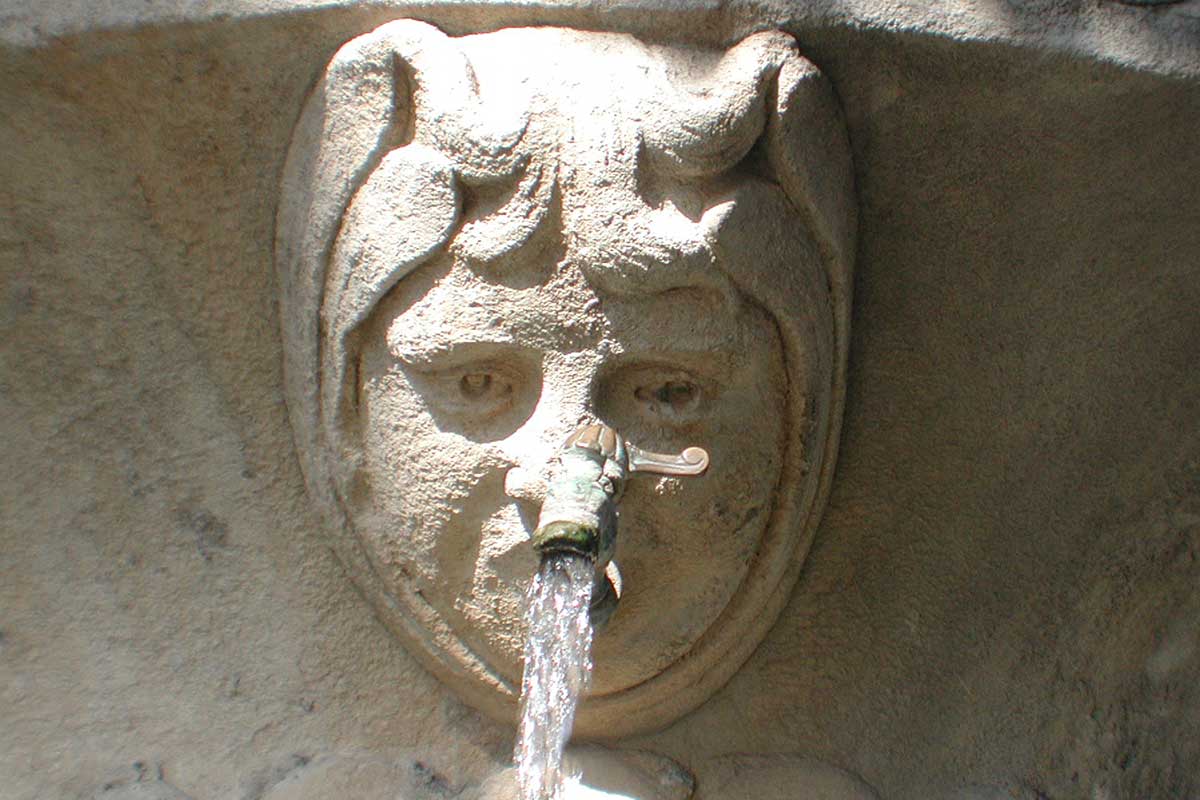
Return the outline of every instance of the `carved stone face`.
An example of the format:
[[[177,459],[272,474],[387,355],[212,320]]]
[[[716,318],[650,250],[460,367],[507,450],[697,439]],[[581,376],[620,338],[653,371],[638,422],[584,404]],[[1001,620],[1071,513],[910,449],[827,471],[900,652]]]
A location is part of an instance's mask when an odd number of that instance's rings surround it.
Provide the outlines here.
[[[632,480],[621,503],[617,558],[624,591],[617,611],[596,641],[593,695],[618,691],[648,680],[692,649],[743,582],[769,518],[780,474],[786,422],[782,347],[770,318],[743,298],[706,288],[680,288],[653,296],[600,294],[576,270],[564,270],[544,285],[525,285],[519,272],[500,284],[442,258],[407,279],[381,303],[365,335],[359,377],[366,487],[351,512],[381,577],[396,589],[410,582],[475,652],[510,681],[519,682],[523,638],[522,599],[535,567],[531,537],[545,488],[544,470],[568,434],[581,422],[600,419],[643,448],[677,452],[693,444],[708,448],[713,464],[703,478],[640,477]]]
[[[614,738],[665,725],[705,700],[749,657],[778,615],[797,577],[829,487],[843,392],[853,207],[847,146],[830,89],[785,33],[760,32],[727,51],[643,44],[627,36],[549,28],[511,30],[454,39],[423,23],[401,19],[351,41],[332,60],[298,123],[285,171],[277,236],[288,402],[309,493],[322,512],[346,569],[393,633],[466,700],[500,718],[514,717],[521,667],[523,594],[535,566],[531,544],[550,461],[579,424],[604,421],[639,448],[667,453],[703,446],[712,462],[703,477],[631,477],[619,506],[620,604],[594,645],[595,677],[575,719],[577,735]]]

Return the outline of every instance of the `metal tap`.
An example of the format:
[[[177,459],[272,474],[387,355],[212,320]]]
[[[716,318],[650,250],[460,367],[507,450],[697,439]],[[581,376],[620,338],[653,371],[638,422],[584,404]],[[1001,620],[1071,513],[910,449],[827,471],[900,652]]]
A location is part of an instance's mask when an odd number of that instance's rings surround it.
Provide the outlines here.
[[[594,565],[596,580],[593,592],[593,621],[599,625],[615,610],[617,592],[605,573],[615,553],[617,530],[617,504],[631,475],[638,473],[677,476],[701,475],[709,465],[709,454],[700,447],[689,447],[678,455],[662,454],[643,450],[629,443],[611,427],[601,424],[587,424],[578,428],[567,438],[557,459],[532,543],[542,556],[558,553],[572,553],[591,559]]]

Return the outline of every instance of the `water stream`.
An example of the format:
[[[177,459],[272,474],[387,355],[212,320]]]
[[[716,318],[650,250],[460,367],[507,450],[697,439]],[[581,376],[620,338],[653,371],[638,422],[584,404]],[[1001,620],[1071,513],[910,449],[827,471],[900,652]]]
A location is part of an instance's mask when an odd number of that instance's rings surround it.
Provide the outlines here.
[[[571,553],[551,553],[544,556],[529,591],[526,612],[527,634],[519,729],[514,755],[521,800],[563,800],[562,754],[571,733],[577,702],[587,686],[591,671],[590,652],[593,632],[589,611],[593,587],[594,567],[590,559]]]

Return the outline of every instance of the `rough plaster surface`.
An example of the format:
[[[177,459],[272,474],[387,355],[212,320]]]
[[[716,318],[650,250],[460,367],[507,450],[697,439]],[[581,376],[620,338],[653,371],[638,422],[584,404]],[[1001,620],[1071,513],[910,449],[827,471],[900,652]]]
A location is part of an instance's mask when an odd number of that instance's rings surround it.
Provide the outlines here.
[[[797,763],[838,764],[888,798],[1179,798],[1198,792],[1200,436],[1197,432],[1200,219],[1195,24],[1186,3],[1149,10],[1107,4],[998,6],[985,18],[886,5],[828,20],[816,7],[763,8],[757,26],[789,29],[838,90],[853,143],[860,221],[848,395],[837,477],[823,523],[783,617],[739,674],[707,703],[663,732],[621,745],[666,754],[694,774],[696,798],[718,797],[730,758],[775,754],[792,768],[769,788],[794,797]],[[308,90],[337,47],[399,11],[339,8],[95,30],[49,4],[8,10],[61,25],[34,45],[21,21],[1,64],[0,313],[0,768],[6,798],[275,798],[358,773],[357,796],[470,797],[495,778],[508,758],[512,732],[468,710],[394,642],[332,555],[306,497],[284,404],[272,244],[277,191],[292,127]],[[613,15],[566,6],[431,6],[418,15],[459,33],[581,14],[601,28],[647,30],[655,15]],[[736,42],[757,11],[669,13],[661,28],[712,42]]]

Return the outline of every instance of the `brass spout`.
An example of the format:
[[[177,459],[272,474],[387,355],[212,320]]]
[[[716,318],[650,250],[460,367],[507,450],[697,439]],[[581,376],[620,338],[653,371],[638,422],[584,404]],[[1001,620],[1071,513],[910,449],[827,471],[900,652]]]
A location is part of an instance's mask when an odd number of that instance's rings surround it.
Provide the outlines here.
[[[542,556],[570,552],[593,561],[596,577],[593,605],[593,619],[598,624],[612,614],[617,600],[616,590],[605,574],[615,552],[618,516],[616,507],[628,478],[633,472],[678,476],[700,475],[708,468],[709,456],[701,447],[689,447],[678,455],[666,455],[642,450],[628,443],[611,427],[599,423],[580,426],[567,438],[559,455],[532,542]]]

